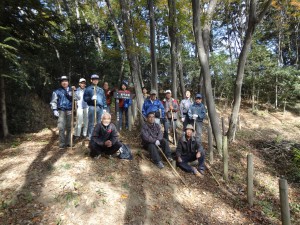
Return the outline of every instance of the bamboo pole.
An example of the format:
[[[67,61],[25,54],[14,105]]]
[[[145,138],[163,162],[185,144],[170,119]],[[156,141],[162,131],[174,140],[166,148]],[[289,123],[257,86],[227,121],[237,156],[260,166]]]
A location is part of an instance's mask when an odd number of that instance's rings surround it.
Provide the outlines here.
[[[288,187],[287,180],[285,179],[279,179],[279,185],[280,199],[281,215],[282,225],[291,225],[290,214],[289,204],[288,195]]]
[[[247,156],[247,198],[249,206],[252,207],[253,205],[253,156],[250,152]]]

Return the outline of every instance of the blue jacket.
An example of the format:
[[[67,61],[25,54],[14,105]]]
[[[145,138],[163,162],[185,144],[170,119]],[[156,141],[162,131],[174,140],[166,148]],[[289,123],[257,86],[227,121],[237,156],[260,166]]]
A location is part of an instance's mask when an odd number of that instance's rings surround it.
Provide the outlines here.
[[[69,87],[66,89],[60,87],[52,93],[52,96],[50,104],[53,111],[56,110],[68,111],[72,110],[72,91],[70,87]]]
[[[164,107],[161,102],[161,101],[157,99],[152,102],[150,99],[146,99],[144,102],[142,110],[142,114],[146,117],[147,117],[148,113],[153,112],[158,112],[160,108],[161,109],[161,113],[160,118],[164,118],[165,116],[165,111]]]
[[[123,107],[127,109],[129,108],[130,105],[131,107],[132,103],[132,99],[125,99],[124,102],[124,106]]]
[[[193,114],[197,114],[198,116],[196,120],[198,122],[202,122],[203,120],[206,116],[206,109],[203,103],[197,104],[196,102],[189,108],[188,113],[188,115],[190,119],[194,118],[192,116]]]
[[[103,89],[97,86],[96,88],[96,92],[97,98],[96,105],[102,108],[107,108],[106,99],[105,93]],[[92,98],[94,94],[94,85],[88,86],[85,90],[83,97],[84,101],[89,105],[87,106],[94,106],[94,100],[92,100]]]

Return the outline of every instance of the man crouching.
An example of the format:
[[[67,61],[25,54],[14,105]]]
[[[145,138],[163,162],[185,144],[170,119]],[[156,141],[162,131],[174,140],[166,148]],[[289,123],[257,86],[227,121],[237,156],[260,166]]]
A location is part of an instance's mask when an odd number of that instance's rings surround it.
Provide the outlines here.
[[[116,153],[122,146],[121,142],[119,142],[118,138],[118,134],[117,130],[115,126],[111,121],[111,115],[106,112],[102,115],[101,119],[101,123],[98,123],[95,127],[89,144],[90,152],[90,156],[93,157],[98,157],[102,155],[100,154],[112,155]]]
[[[163,134],[161,130],[161,128],[159,124],[155,123],[155,112],[149,112],[147,116],[147,121],[144,125],[143,123],[141,134],[142,144],[144,148],[150,152],[152,161],[155,163],[158,168],[163,169],[164,165],[161,160],[159,153],[158,147],[161,147],[169,161],[172,161],[170,148],[169,147],[167,140],[163,138]]]
[[[192,173],[198,177],[203,177],[204,172],[205,168],[205,152],[203,148],[198,139],[197,139],[192,135],[194,130],[192,125],[188,124],[186,127],[186,131],[184,136],[179,140],[178,145],[176,150],[177,160],[177,165],[182,169],[188,172]],[[196,168],[189,165],[188,162],[191,162],[195,160],[197,159],[199,164],[198,167],[198,171]]]

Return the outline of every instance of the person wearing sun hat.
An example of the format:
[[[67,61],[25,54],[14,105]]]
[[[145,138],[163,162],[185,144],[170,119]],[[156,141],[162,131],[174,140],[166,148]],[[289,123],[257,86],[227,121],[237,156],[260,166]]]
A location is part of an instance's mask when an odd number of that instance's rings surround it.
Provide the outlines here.
[[[90,141],[92,135],[95,123],[94,119],[95,117],[95,110],[96,112],[96,124],[100,123],[102,114],[103,114],[104,109],[106,111],[107,106],[106,102],[106,98],[104,90],[101,87],[97,86],[99,81],[99,77],[97,74],[93,74],[92,76],[91,74],[91,85],[85,89],[83,97],[85,103],[86,101],[89,107],[88,114],[88,137]],[[96,102],[96,106],[95,108],[95,104]]]
[[[192,120],[192,125],[194,125],[196,130],[196,137],[200,139],[199,140],[201,143],[202,128],[203,120],[205,119],[206,115],[206,109],[203,103],[202,102],[202,95],[198,93],[197,95],[196,93],[195,101],[191,107],[189,108],[188,113],[189,119]]]
[[[205,169],[205,152],[201,144],[198,139],[196,139],[193,135],[194,129],[192,125],[188,124],[186,127],[185,131],[185,135],[178,141],[178,144],[176,149],[177,165],[182,169],[187,172],[193,173],[195,176],[199,177],[203,177]],[[198,168],[193,167],[188,164],[189,162],[196,161],[194,160],[198,160]]]

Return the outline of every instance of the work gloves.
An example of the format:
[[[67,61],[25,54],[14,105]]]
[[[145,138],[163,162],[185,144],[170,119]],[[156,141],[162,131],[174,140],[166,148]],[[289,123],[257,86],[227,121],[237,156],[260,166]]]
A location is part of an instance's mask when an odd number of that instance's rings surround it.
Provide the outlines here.
[[[53,111],[54,116],[58,118],[59,116],[59,112],[56,110]]]
[[[186,121],[185,120],[184,116],[182,119],[181,117],[182,122]]]
[[[155,143],[156,146],[160,146],[160,141],[158,140],[156,140]]]
[[[197,114],[193,114],[192,116],[193,120],[196,120],[198,116]]]
[[[91,99],[93,100],[97,100],[97,95],[93,95]]]

